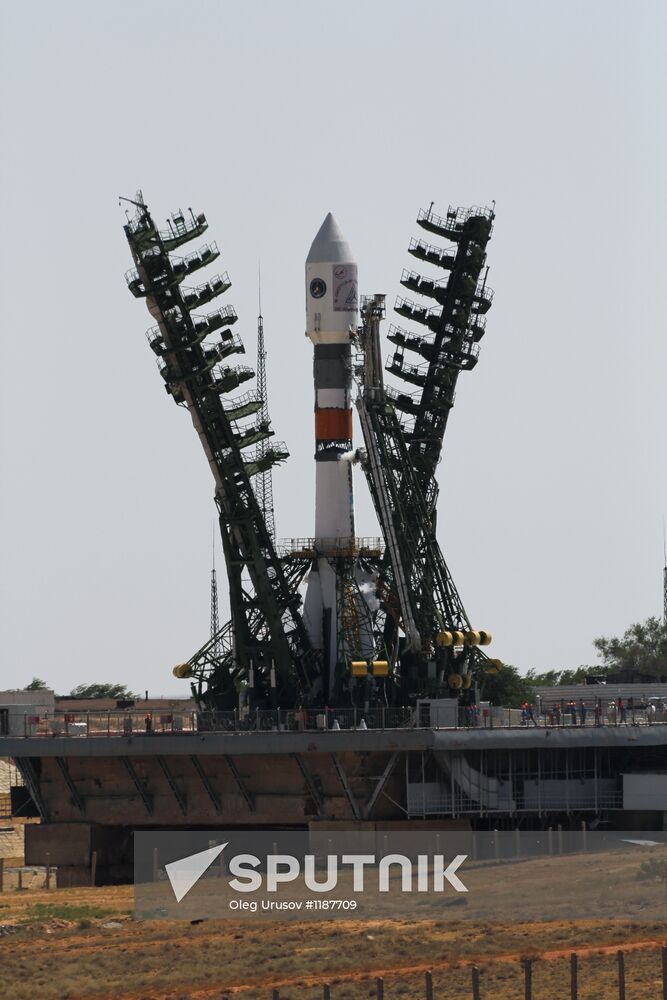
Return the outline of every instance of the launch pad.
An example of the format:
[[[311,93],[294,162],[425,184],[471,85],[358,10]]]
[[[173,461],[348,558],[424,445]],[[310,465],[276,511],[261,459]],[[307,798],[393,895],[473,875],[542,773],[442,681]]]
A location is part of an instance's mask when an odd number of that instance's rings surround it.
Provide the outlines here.
[[[2,753],[15,756],[43,821],[26,829],[26,863],[57,866],[60,885],[89,884],[93,851],[98,883],[131,880],[132,833],[144,829],[266,828],[385,831],[434,827],[440,829],[580,829],[582,823],[629,830],[661,830],[667,807],[667,789],[660,773],[667,743],[667,725],[541,728],[436,728],[430,724],[384,728],[318,728],[315,716],[312,729],[249,731],[186,731],[125,735],[2,737]]]
[[[635,829],[660,827],[667,806],[632,783],[658,771],[667,739],[667,728],[522,730],[490,711],[487,729],[476,725],[486,675],[502,671],[502,662],[485,655],[492,636],[470,620],[437,539],[438,463],[460,373],[475,368],[493,294],[487,285],[486,250],[495,217],[494,208],[451,209],[443,216],[420,210],[416,223],[440,244],[411,239],[407,252],[433,270],[428,276],[404,269],[400,283],[421,301],[397,298],[394,311],[412,326],[389,326],[390,355],[384,363],[381,339],[385,296],[358,296],[357,262],[332,215],[325,218],[306,259],[306,331],[314,356],[314,451],[316,486],[314,535],[281,542],[276,538],[271,468],[289,457],[286,445],[275,441],[268,410],[262,316],[259,323],[257,387],[237,392],[255,377],[250,367],[232,364],[232,355],[245,353],[233,307],[197,312],[232,287],[227,271],[191,288],[182,283],[221,255],[215,242],[182,256],[179,249],[208,229],[204,214],[177,212],[160,230],[139,193],[124,228],[135,266],[126,276],[130,293],[145,302],[155,324],[146,334],[168,395],[189,413],[211,470],[229,589],[231,619],[219,627],[214,600],[211,636],[174,674],[189,681],[199,710],[167,731],[144,731],[126,715],[107,721],[107,733],[77,726],[19,739],[3,738],[4,753],[14,756],[43,821],[29,829],[27,861],[58,866],[63,883],[86,881],[94,853],[98,882],[130,878],[132,831],[143,828],[259,827],[385,829],[423,824],[541,828],[576,825],[587,816]],[[376,538],[356,536],[352,468],[362,469],[382,534]],[[363,441],[353,441],[352,407],[357,410]],[[385,373],[401,379],[400,387],[385,385]]]

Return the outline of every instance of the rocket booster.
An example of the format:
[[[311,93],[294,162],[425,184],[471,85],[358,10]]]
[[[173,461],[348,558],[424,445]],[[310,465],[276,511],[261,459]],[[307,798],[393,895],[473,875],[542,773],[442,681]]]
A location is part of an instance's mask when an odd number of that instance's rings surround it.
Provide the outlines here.
[[[324,552],[341,540],[353,539],[355,532],[352,476],[351,341],[350,329],[356,330],[358,319],[357,266],[349,246],[333,216],[329,212],[313,242],[306,261],[306,335],[314,345],[315,433],[316,489],[315,506],[315,537]],[[329,676],[328,690],[332,688],[337,655],[337,584],[335,571],[327,557],[319,557],[308,577],[305,604],[305,616],[313,645],[324,650]]]

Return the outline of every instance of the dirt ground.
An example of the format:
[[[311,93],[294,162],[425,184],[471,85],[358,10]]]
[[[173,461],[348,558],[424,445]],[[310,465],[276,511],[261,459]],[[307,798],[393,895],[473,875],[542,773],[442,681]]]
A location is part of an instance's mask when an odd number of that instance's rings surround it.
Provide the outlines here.
[[[535,1000],[570,997],[569,955],[575,949],[579,956],[579,997],[583,1000],[610,1000],[617,997],[617,950],[622,947],[626,955],[626,1000],[662,999],[660,947],[667,942],[667,924],[662,922],[570,921],[500,925],[481,922],[408,920],[252,923],[223,920],[198,923],[163,921],[134,922],[132,887],[7,891],[0,896],[0,997],[15,1000],[143,1000],[213,1000],[237,996],[241,1000],[270,1000],[272,988],[279,988],[281,1000],[315,1000],[322,997],[324,984],[330,984],[332,1000],[358,1000],[376,995],[375,977],[383,977],[385,1000],[425,998],[425,972],[432,971],[434,1000],[464,1000],[472,997],[471,969],[474,964],[480,969],[481,1000],[521,1000],[525,996],[521,958],[534,957],[533,984]]]

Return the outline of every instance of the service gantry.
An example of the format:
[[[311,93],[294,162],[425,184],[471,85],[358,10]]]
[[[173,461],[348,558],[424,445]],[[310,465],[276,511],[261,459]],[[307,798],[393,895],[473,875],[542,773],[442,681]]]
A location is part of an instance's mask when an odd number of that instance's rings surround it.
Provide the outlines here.
[[[412,239],[409,253],[449,274],[443,278],[404,271],[400,283],[437,305],[419,305],[399,297],[395,311],[423,327],[426,333],[392,326],[388,338],[396,347],[384,368],[412,387],[398,391],[384,385],[380,338],[385,296],[366,297],[363,301],[355,370],[364,447],[358,450],[384,539],[353,539],[354,552],[332,552],[331,558],[362,568],[363,589],[354,573],[340,591],[337,682],[334,694],[337,704],[405,704],[425,695],[470,696],[476,669],[497,670],[500,661],[487,659],[480,647],[491,642],[489,631],[473,629],[436,538],[437,468],[459,373],[475,366],[492,294],[486,283],[486,250],[494,217],[493,209],[450,209],[444,218],[433,214],[432,208],[418,214],[418,225],[454,245],[448,249]],[[227,395],[255,375],[249,368],[231,366],[227,359],[245,348],[230,328],[238,318],[230,305],[204,315],[192,312],[227,291],[231,284],[226,273],[192,289],[181,286],[184,279],[220,256],[215,243],[181,257],[173,252],[207,230],[205,216],[179,212],[159,231],[140,193],[124,229],[137,267],[126,276],[133,295],[144,298],[157,324],[147,334],[169,394],[190,412],[214,476],[216,505],[229,581],[231,616],[188,661],[173,670],[177,676],[194,678],[193,692],[202,707],[213,708],[323,705],[326,698],[321,651],[312,648],[301,613],[301,585],[317,554],[308,538],[300,545],[278,546],[274,537],[271,468],[288,457],[286,446],[274,443],[268,413],[263,322],[260,305],[258,321],[258,388],[235,398]],[[406,362],[406,350],[424,359],[419,365]]]
[[[490,644],[490,631],[473,629],[436,538],[437,468],[459,373],[474,368],[493,295],[486,282],[486,247],[491,234],[494,210],[486,208],[450,208],[444,218],[434,214],[432,208],[418,212],[418,225],[454,244],[453,249],[411,239],[409,253],[449,274],[443,279],[404,269],[401,284],[438,305],[420,304],[398,297],[395,312],[427,328],[425,332],[391,326],[388,339],[397,347],[384,368],[416,389],[398,391],[384,386],[379,333],[380,322],[384,317],[384,296],[375,296],[364,299],[359,340],[362,352],[357,372],[359,391],[357,402],[365,444],[364,470],[387,545],[378,584],[385,606],[384,636],[396,682],[407,695],[427,691],[433,695],[446,686],[455,691],[471,688],[475,666],[490,663],[478,647]],[[425,360],[416,364],[406,362],[406,350]]]
[[[321,678],[318,652],[312,649],[301,615],[299,595],[289,583],[252,487],[251,478],[289,456],[282,442],[248,451],[273,435],[268,419],[245,423],[243,419],[262,410],[263,400],[255,392],[231,399],[227,394],[255,375],[250,368],[229,365],[230,356],[245,351],[241,339],[230,330],[238,317],[230,305],[205,314],[194,311],[228,291],[231,283],[226,272],[190,289],[181,282],[220,256],[216,244],[208,244],[183,257],[174,252],[207,230],[206,216],[191,211],[174,213],[163,231],[158,229],[140,192],[132,202],[136,211],[124,227],[136,268],[127,275],[129,290],[144,300],[157,325],[146,334],[167,390],[176,403],[188,409],[213,473],[220,530],[229,579],[231,619],[217,640],[223,644],[223,663],[210,676],[200,699],[212,707],[224,703],[289,705],[317,698]],[[182,677],[192,673],[189,663],[176,668]]]

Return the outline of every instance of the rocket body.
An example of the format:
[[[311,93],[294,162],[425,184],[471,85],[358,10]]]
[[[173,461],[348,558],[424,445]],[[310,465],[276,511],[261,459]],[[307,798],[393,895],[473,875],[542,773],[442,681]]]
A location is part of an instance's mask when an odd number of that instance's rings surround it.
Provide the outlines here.
[[[351,342],[350,330],[356,330],[358,319],[357,265],[335,219],[328,214],[315,238],[306,261],[306,335],[314,346],[315,435],[316,492],[315,501],[315,540],[321,551],[326,552],[353,539],[355,534],[352,475]],[[308,576],[305,604],[305,618],[313,645],[323,650],[328,673],[325,689],[331,692],[338,655],[337,582],[335,570],[330,559],[322,556],[316,560]]]

